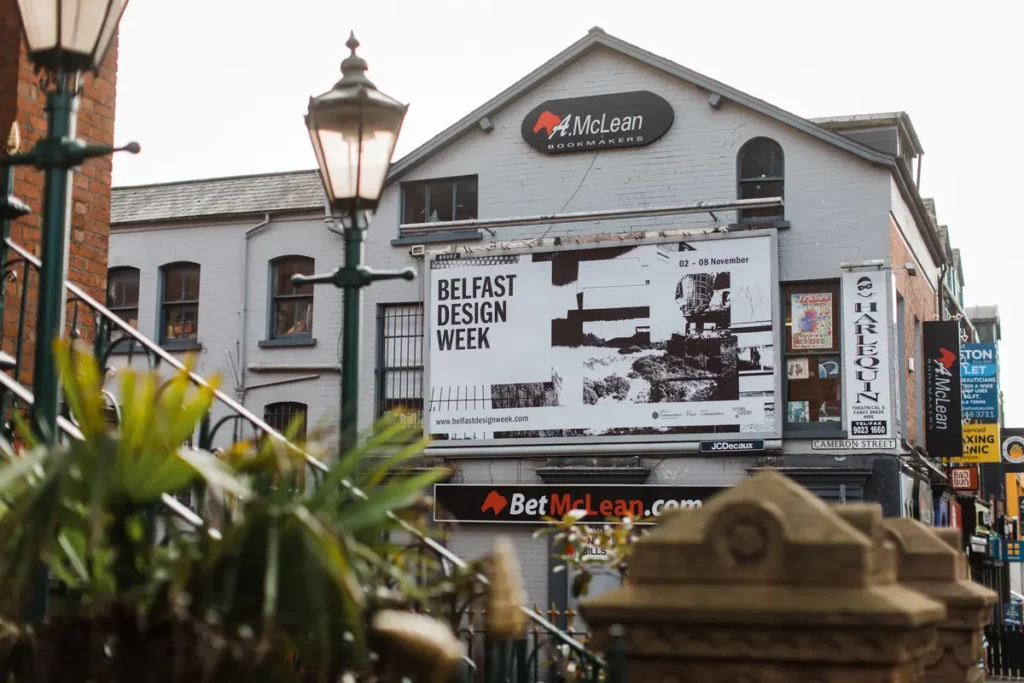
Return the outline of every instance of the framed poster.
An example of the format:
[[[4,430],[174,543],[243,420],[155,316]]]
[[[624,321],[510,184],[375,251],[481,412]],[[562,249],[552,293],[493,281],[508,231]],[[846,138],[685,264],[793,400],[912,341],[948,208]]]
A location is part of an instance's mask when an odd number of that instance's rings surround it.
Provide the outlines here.
[[[833,322],[833,295],[829,291],[820,293],[795,293],[791,295],[792,320],[791,335],[791,349],[796,350],[828,350],[833,348],[834,327]]]

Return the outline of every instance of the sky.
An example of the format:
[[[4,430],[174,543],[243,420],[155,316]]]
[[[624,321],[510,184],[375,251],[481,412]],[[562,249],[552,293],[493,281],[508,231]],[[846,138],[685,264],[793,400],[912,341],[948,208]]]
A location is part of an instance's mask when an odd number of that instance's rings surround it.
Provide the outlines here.
[[[963,251],[966,305],[999,304],[1002,319],[1001,372],[1008,426],[1024,426],[1024,356],[1013,352],[1024,339],[1024,298],[1013,283],[1021,267],[1014,203],[1007,201],[1020,191],[1016,159],[1024,154],[1018,121],[1022,114],[1020,28],[1024,23],[1024,0],[874,0],[844,3],[815,0],[718,0],[695,3],[666,0],[561,0],[543,3],[473,0],[131,0],[121,25],[116,118],[117,142],[140,141],[142,154],[115,156],[114,184],[125,185],[312,168],[316,165],[302,119],[309,97],[329,89],[338,78],[349,30],[355,30],[372,80],[382,91],[411,105],[394,158],[401,157],[516,81],[597,26],[618,37],[804,117],[895,111],[909,112],[923,145],[922,195],[935,198],[940,223],[949,225],[952,243]]]

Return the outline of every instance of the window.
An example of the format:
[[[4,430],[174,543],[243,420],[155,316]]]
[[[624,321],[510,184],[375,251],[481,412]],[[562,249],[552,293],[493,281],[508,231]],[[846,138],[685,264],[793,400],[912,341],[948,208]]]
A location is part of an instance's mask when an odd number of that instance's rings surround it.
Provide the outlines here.
[[[738,199],[746,199],[784,197],[784,158],[781,146],[773,140],[766,138],[754,138],[743,145],[737,156],[738,176]],[[747,209],[739,212],[739,222],[762,222],[769,223],[784,218],[784,211],[782,207],[759,209]]]
[[[264,422],[273,429],[291,438],[292,442],[301,443],[305,441],[307,434],[307,416],[308,408],[306,404],[295,402],[277,402],[266,405],[264,409]],[[297,461],[294,483],[298,490],[305,490],[305,463]],[[293,427],[297,430],[292,434],[288,433]],[[276,475],[274,481],[275,486],[279,483]]]
[[[130,267],[117,267],[109,270],[108,275],[106,305],[113,313],[124,320],[133,327],[137,328],[138,323],[140,271],[136,268]],[[110,332],[109,342],[113,343],[122,338],[124,334],[122,330],[112,326]]]
[[[476,176],[458,178],[402,183],[403,199],[402,224],[408,224],[469,220],[478,218],[478,180]]]
[[[791,283],[784,286],[785,306],[786,405],[785,426],[789,430],[842,431],[841,371],[839,303],[839,283],[835,281],[820,282]]]
[[[309,275],[315,272],[315,263],[313,258],[298,256],[288,256],[275,259],[271,264],[271,322],[270,337],[274,339],[289,338],[309,338],[312,332],[313,316],[313,285],[295,286],[291,281],[292,275]]]
[[[402,409],[411,412],[411,417],[418,422],[422,422],[423,400],[423,303],[387,304],[379,306],[378,315],[376,373],[377,386],[376,397],[376,413],[378,418],[390,411]]]
[[[200,265],[193,263],[175,263],[162,267],[161,342],[195,342],[198,337],[198,321],[200,286]]]

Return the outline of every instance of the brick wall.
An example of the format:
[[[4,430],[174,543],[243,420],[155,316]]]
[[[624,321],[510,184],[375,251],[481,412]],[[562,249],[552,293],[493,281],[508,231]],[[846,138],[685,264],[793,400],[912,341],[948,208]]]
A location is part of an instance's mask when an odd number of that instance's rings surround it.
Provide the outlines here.
[[[71,239],[69,259],[69,277],[103,302],[105,296],[110,210],[111,158],[91,159],[74,174],[71,207]],[[15,0],[0,0],[0,138],[5,140],[12,122],[18,121],[22,139],[22,151],[27,151],[47,130],[44,92],[25,51]],[[85,75],[79,109],[77,136],[93,144],[113,144],[117,56],[116,39],[97,76]],[[32,208],[33,213],[15,222],[11,232],[12,238],[38,255],[42,220],[43,173],[33,168],[19,167],[15,173],[15,194]],[[16,345],[22,288],[25,284],[22,270],[16,269],[17,280],[5,282],[5,309],[3,323],[3,350],[13,354]],[[34,347],[36,279],[33,275],[27,284],[23,369],[32,368]],[[78,305],[80,313],[77,327],[86,339],[92,334],[92,321]],[[70,324],[74,318],[74,305],[69,303],[67,316]]]
[[[921,374],[919,346],[920,340],[915,333],[915,316],[919,322],[935,319],[936,294],[934,288],[925,275],[925,271],[914,257],[895,221],[890,220],[890,256],[895,275],[896,291],[903,297],[905,310],[903,329],[897,329],[897,335],[903,334],[905,355],[907,359],[915,359],[915,372],[906,372],[906,422],[903,426],[904,437],[911,443],[923,447],[917,440],[919,408],[918,401],[918,383],[924,381]],[[910,276],[902,270],[906,263],[917,263],[917,276]],[[904,368],[909,368],[908,360],[904,359],[896,367],[897,373],[902,373]],[[894,357],[898,352],[898,346],[894,350]]]

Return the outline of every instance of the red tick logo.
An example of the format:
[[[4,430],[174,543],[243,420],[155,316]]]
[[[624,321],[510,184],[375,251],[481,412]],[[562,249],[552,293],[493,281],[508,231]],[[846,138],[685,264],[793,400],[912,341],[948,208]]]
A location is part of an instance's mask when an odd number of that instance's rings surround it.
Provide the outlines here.
[[[550,139],[553,131],[561,122],[561,117],[545,109],[539,116],[533,128],[533,132],[537,134],[542,128]]]

